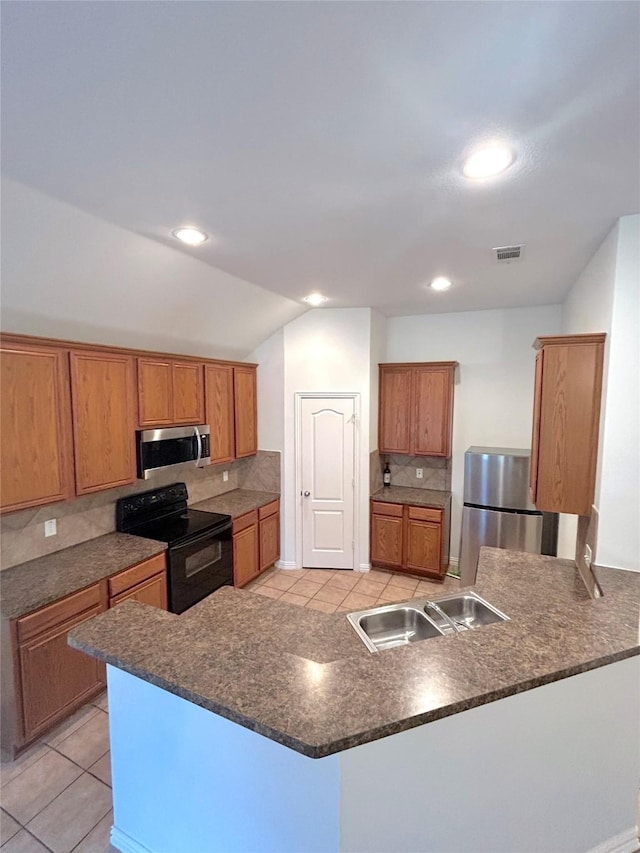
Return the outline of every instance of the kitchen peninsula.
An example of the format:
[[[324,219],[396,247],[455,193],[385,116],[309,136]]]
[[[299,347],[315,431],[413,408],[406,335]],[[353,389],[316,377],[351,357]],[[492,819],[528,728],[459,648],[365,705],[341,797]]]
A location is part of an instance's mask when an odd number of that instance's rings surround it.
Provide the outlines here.
[[[70,644],[108,663],[114,806],[113,842],[122,851],[244,851],[587,850],[633,830],[640,765],[638,755],[639,673],[638,614],[640,575],[612,570],[599,572],[605,598],[591,601],[570,561],[483,548],[476,591],[509,616],[511,621],[370,655],[341,614],[323,614],[230,588],[218,591],[180,617],[132,601],[72,630]]]

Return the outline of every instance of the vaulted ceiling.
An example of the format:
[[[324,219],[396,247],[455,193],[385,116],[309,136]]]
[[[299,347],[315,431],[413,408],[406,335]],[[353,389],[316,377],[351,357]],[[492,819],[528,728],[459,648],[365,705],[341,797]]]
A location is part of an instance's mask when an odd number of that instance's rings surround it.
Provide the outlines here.
[[[619,215],[639,211],[640,6],[634,2],[209,2],[5,2],[3,6],[3,171],[13,179],[141,235],[157,240],[271,291],[298,300],[315,288],[327,294],[331,306],[373,306],[390,315],[558,303]],[[514,166],[497,179],[473,183],[461,175],[462,159],[478,142],[506,139],[517,152]],[[180,248],[170,230],[187,221],[203,227],[211,239],[198,249]],[[497,267],[491,248],[524,242],[524,260]],[[439,295],[424,287],[435,275],[449,275],[454,287]]]

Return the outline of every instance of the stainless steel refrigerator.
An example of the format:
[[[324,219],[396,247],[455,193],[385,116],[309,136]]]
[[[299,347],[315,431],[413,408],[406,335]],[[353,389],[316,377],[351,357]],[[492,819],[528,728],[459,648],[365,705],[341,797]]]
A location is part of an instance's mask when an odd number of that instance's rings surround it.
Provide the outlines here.
[[[461,534],[460,571],[462,586],[475,584],[479,548],[483,545],[556,556],[558,516],[553,513],[542,513],[529,501],[528,482],[530,451],[526,449],[473,446],[465,452],[463,507]]]

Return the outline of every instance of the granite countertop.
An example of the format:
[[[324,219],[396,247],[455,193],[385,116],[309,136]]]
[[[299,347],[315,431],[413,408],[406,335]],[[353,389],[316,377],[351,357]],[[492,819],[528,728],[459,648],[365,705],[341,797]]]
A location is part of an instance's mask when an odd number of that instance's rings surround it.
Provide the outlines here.
[[[190,508],[204,511],[227,514],[235,518],[265,505],[280,498],[280,494],[276,493],[241,489],[236,489],[209,499],[190,505]]]
[[[346,614],[325,614],[242,590],[222,588],[179,617],[130,601],[73,629],[70,635],[71,645],[312,758],[319,758],[640,653],[638,634],[638,605],[640,601],[640,574],[610,569],[598,573],[606,597],[591,601],[571,561],[497,549],[482,548],[476,590],[512,619],[454,636],[443,636],[371,655],[346,622]]]
[[[22,616],[160,553],[166,549],[165,543],[121,533],[111,533],[4,570],[0,574],[0,613],[3,618],[14,619]]]
[[[371,495],[371,500],[400,504],[422,506],[439,509],[446,509],[451,499],[451,492],[447,491],[396,486],[389,486],[382,489]]]

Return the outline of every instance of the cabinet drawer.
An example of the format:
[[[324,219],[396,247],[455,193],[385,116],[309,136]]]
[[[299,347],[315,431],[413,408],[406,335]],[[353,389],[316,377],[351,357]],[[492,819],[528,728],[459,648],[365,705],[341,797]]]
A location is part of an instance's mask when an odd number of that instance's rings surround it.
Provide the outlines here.
[[[261,520],[279,511],[279,500],[276,500],[264,506],[259,508],[258,513],[260,521]]]
[[[258,520],[258,512],[256,509],[233,520],[233,535],[253,525],[257,524]]]
[[[410,519],[415,520],[427,521],[439,523],[442,522],[443,510],[424,507],[420,507],[410,506],[408,509],[408,515]]]
[[[154,557],[121,572],[109,579],[109,594],[111,597],[119,595],[134,586],[165,570],[166,566],[164,552]]]
[[[49,629],[54,627],[78,615],[91,608],[99,605],[101,601],[101,583],[89,587],[17,620],[17,630],[18,642],[22,643]]]
[[[395,504],[372,501],[372,512],[377,514],[395,517],[402,517],[403,513],[403,504]]]

